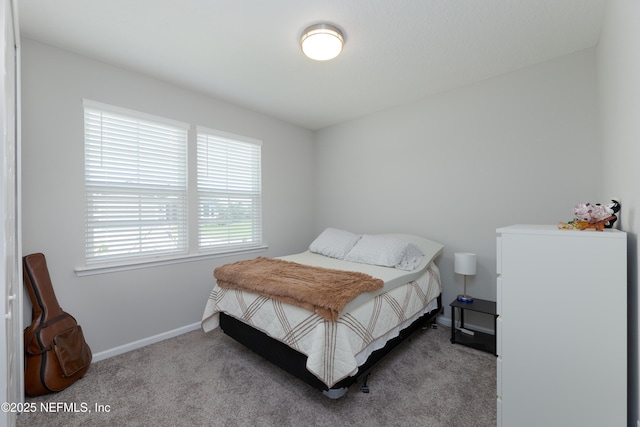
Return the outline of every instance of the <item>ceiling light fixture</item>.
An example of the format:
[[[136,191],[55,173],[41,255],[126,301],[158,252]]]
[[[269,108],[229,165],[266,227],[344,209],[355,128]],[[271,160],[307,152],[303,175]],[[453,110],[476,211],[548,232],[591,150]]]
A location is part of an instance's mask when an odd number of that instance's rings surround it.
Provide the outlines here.
[[[304,54],[311,59],[321,61],[333,59],[341,53],[344,43],[344,37],[341,31],[336,27],[330,24],[323,23],[313,25],[305,29],[301,36],[300,43]]]

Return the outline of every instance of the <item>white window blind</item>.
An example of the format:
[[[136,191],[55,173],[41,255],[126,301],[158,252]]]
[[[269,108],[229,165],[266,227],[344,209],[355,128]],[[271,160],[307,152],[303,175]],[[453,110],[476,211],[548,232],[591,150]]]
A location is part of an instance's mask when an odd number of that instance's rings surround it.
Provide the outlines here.
[[[198,204],[198,246],[200,250],[222,250],[256,246],[262,244],[261,167],[261,141],[198,127],[197,132],[197,182]]]
[[[85,133],[86,243],[86,264],[134,258],[188,253],[187,204],[187,134],[189,125],[182,123],[85,100],[84,105]]]

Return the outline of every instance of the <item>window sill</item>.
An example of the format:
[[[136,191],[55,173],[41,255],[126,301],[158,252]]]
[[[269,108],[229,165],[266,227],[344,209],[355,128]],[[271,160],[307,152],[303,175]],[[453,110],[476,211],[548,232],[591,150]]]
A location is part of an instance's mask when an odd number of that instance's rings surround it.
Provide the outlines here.
[[[150,259],[124,263],[77,267],[74,270],[77,277],[112,273],[116,272],[160,266],[189,262],[199,261],[209,259],[260,252],[266,251],[268,248],[267,244],[254,247],[234,250],[230,250],[223,252],[200,254],[187,255],[161,259]]]

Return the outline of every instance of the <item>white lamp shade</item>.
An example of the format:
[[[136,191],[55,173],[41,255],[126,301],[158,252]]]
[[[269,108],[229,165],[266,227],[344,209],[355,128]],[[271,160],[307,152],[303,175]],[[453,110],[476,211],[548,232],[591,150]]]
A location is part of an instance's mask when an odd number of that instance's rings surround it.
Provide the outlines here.
[[[476,254],[464,252],[456,252],[454,255],[454,272],[459,274],[468,275],[476,275]]]

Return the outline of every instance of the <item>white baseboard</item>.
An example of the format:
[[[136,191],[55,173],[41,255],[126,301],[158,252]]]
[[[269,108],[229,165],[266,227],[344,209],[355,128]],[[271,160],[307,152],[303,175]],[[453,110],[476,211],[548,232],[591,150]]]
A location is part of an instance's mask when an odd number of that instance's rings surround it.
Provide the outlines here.
[[[439,315],[436,319],[436,323],[447,327],[451,327],[451,319],[443,315]]]
[[[469,326],[468,327],[473,330],[489,334],[495,334],[495,331],[492,329],[480,326],[465,322],[465,327]],[[446,317],[443,315],[439,315],[436,320],[437,323],[447,327],[451,327],[451,317]]]
[[[127,344],[103,351],[97,353],[93,355],[92,363],[102,360],[121,354],[158,342],[189,332],[199,329],[201,325],[200,321],[192,324],[146,338],[132,342]]]
[[[93,354],[92,362],[96,362],[146,346],[158,342],[199,329],[201,325],[200,321],[195,323],[139,340],[120,346]],[[442,315],[441,315],[436,318],[437,323],[451,328],[451,319]],[[492,334],[493,330],[469,324],[471,328],[478,331]],[[640,427],[640,420],[637,426]]]

